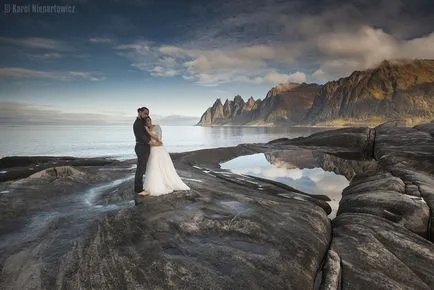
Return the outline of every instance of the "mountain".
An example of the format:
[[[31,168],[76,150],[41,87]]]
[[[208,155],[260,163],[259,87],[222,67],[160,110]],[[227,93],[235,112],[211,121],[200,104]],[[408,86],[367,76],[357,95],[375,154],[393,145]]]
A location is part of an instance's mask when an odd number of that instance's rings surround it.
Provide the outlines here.
[[[281,84],[271,89],[266,96],[264,100],[259,99],[255,101],[252,96],[245,102],[240,95],[235,96],[233,100],[226,100],[223,106],[218,98],[213,106],[206,111],[202,116],[198,124],[203,126],[220,125],[249,125],[291,123],[296,124],[302,121],[309,111],[322,86],[315,84],[301,84],[290,83],[286,84]]]
[[[221,125],[335,125],[376,124],[391,120],[400,120],[408,122],[416,122],[434,119],[434,60],[400,60],[398,61],[384,61],[375,68],[362,71],[356,71],[347,77],[321,85],[304,83],[300,84],[292,83],[280,84],[269,91],[264,100],[254,100],[251,96],[246,103],[238,94],[233,101],[226,100],[223,106],[219,100],[203,114],[198,124],[202,126]]]

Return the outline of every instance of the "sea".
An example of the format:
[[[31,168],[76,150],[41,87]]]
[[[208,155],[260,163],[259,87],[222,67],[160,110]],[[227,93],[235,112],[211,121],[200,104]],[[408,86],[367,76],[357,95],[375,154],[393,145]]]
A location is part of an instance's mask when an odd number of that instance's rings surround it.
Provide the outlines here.
[[[123,160],[136,158],[134,151],[135,142],[132,125],[7,125],[0,125],[0,158],[8,156],[61,156],[84,157],[106,157]],[[283,127],[279,128],[263,127],[211,127],[189,126],[161,126],[163,133],[163,144],[170,153],[191,151],[200,149],[233,146],[244,143],[261,143],[284,137],[291,138],[310,135],[316,132],[331,129],[311,127]]]

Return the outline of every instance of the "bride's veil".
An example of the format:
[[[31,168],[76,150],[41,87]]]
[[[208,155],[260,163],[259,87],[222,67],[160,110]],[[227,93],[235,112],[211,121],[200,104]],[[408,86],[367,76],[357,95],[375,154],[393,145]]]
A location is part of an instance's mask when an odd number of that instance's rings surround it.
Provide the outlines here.
[[[154,130],[158,135],[159,139],[162,140],[162,130],[160,126],[161,125],[154,125]]]

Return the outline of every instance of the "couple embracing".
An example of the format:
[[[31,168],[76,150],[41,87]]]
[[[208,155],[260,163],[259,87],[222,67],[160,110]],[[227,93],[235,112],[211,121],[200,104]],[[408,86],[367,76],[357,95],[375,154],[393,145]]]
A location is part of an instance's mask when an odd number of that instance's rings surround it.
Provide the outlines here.
[[[136,141],[135,150],[137,157],[137,166],[135,176],[135,183],[134,185],[136,194],[143,196],[151,195],[156,196],[170,193],[176,190],[189,190],[190,188],[181,180],[176,171],[170,156],[163,145],[162,140],[162,131],[160,125],[153,125],[149,114],[149,110],[145,107],[137,108],[138,116],[134,123],[133,128]],[[145,181],[142,180],[145,173]]]

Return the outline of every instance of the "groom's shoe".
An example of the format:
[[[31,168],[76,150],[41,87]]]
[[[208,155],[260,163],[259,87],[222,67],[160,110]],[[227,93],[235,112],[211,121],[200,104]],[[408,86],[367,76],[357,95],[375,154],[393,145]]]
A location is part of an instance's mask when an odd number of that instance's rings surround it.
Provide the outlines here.
[[[149,194],[149,193],[145,191],[141,191],[143,192],[136,193],[134,198],[135,204],[136,206],[144,203],[144,197],[148,196]]]
[[[137,194],[144,197],[149,195],[149,193],[145,191],[144,191],[137,193]]]

